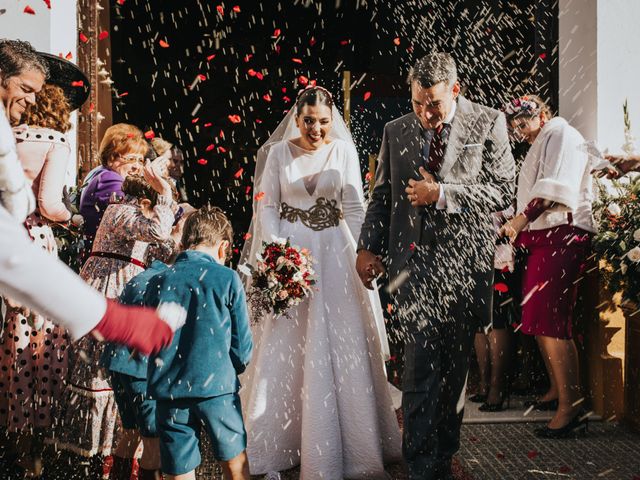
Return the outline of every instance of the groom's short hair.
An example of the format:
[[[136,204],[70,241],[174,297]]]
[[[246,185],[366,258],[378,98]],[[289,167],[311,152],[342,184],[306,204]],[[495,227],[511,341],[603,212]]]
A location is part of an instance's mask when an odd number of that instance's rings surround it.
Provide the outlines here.
[[[441,82],[444,82],[451,87],[457,79],[457,70],[455,61],[449,53],[443,52],[432,52],[419,59],[410,70],[407,78],[407,82],[410,86],[414,81],[424,88],[429,88]]]

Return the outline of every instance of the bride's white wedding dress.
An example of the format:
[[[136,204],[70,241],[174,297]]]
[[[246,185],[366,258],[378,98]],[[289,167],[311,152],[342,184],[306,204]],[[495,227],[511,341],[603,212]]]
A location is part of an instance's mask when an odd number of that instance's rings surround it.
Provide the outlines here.
[[[388,350],[385,336],[380,334],[382,312],[376,292],[370,292],[362,286],[355,268],[356,244],[364,214],[362,180],[355,146],[342,140],[334,140],[315,151],[307,151],[285,140],[271,147],[259,189],[264,195],[255,213],[262,239],[270,240],[271,236],[290,239],[292,244],[309,249],[316,262],[314,266],[318,279],[313,296],[290,311],[290,317],[266,317],[254,329],[255,350],[252,362],[243,377],[241,395],[248,438],[248,455],[252,475],[285,470],[301,464],[301,479],[384,478],[383,463],[401,459],[401,437],[383,366],[383,346]],[[337,220],[335,208],[342,211],[343,219]],[[281,217],[281,209],[285,209],[287,219]]]

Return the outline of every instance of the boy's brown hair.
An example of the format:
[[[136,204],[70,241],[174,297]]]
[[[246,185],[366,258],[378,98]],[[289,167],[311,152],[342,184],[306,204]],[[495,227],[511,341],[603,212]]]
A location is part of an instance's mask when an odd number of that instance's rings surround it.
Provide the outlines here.
[[[232,226],[225,214],[219,207],[205,206],[190,214],[185,222],[181,244],[185,250],[203,244],[212,246],[217,242],[221,240],[227,240],[229,243],[229,248],[227,252],[227,258],[230,258],[231,249],[231,245],[233,241],[233,231]]]

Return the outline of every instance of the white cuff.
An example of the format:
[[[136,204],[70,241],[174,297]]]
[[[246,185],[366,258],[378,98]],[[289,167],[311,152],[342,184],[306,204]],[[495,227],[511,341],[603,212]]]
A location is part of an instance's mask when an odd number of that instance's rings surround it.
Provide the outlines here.
[[[436,204],[436,209],[441,210],[442,210],[446,209],[447,205],[447,203],[445,195],[444,188],[442,184],[440,184],[439,187],[439,198]]]

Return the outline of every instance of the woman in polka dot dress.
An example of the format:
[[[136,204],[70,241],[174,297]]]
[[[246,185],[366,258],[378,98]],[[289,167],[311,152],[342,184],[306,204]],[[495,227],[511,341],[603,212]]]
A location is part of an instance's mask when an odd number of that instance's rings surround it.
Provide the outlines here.
[[[53,324],[50,320],[13,303],[10,299],[6,299],[6,310],[0,348],[0,424],[18,438],[13,445],[17,446],[18,462],[28,470],[37,470],[39,465],[37,450],[32,443],[34,433],[51,428],[55,417],[56,401],[60,399],[67,368],[66,350],[68,343],[68,336],[64,329]],[[71,151],[65,133],[72,127],[69,122],[70,108],[62,90],[58,86],[46,85],[36,96],[36,104],[29,107],[22,118],[23,124],[13,130],[17,141],[17,152],[28,180],[32,182],[37,201],[37,210],[26,219],[25,224],[32,241],[53,255],[57,255],[56,243],[50,224],[54,222],[68,222],[72,215],[62,201],[67,166]]]

